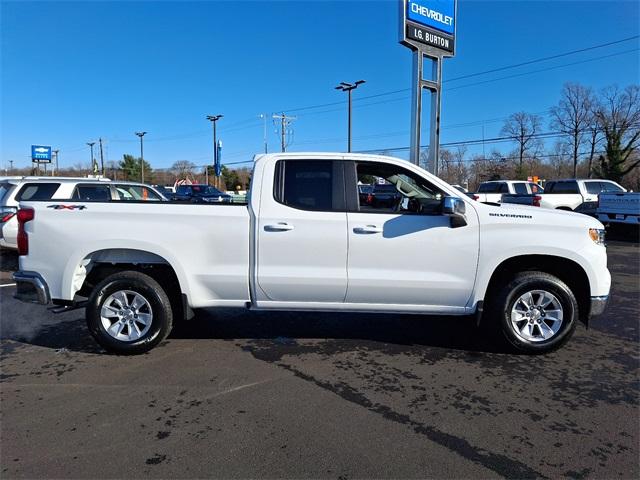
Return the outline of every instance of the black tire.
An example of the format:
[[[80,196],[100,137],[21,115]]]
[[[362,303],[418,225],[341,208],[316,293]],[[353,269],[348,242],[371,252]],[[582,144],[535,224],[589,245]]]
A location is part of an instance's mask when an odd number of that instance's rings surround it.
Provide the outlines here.
[[[170,300],[164,290],[158,282],[149,276],[135,271],[123,271],[109,276],[96,286],[89,298],[86,308],[86,319],[89,330],[97,342],[106,350],[112,353],[128,355],[145,353],[153,348],[166,338],[172,329],[173,314]],[[119,340],[108,333],[101,319],[101,311],[104,303],[112,294],[123,290],[132,291],[142,296],[150,305],[152,314],[148,331],[137,339],[132,341]]]
[[[575,296],[568,286],[558,278],[550,274],[536,271],[520,272],[500,286],[497,291],[487,293],[489,297],[486,320],[498,327],[509,346],[522,353],[537,354],[548,353],[560,347],[570,339],[574,332],[579,319],[578,305]],[[522,295],[534,290],[541,290],[551,293],[560,302],[563,312],[563,320],[556,334],[547,340],[533,341],[523,338],[516,330],[511,321],[511,313],[514,305]],[[538,326],[537,332],[542,332]]]

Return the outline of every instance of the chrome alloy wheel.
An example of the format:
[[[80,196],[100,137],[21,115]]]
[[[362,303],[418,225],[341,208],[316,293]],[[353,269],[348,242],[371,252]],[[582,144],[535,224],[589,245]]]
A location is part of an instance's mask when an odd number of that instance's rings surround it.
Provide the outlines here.
[[[120,290],[110,295],[104,302],[101,309],[101,321],[104,328],[110,336],[120,341],[133,341],[138,339],[147,333],[152,323],[153,315],[150,303],[140,294],[136,292],[128,290]]]
[[[556,296],[547,291],[541,290],[532,290],[521,295],[515,302],[511,311],[511,322],[514,332],[523,339],[530,342],[539,342],[549,340],[558,333],[563,321],[563,309],[562,305]]]

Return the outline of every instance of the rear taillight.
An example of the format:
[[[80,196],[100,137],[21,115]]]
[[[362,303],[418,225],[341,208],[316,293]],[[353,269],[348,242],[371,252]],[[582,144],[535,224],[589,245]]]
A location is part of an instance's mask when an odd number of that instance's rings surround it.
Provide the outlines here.
[[[475,199],[476,201],[479,200],[480,197],[479,196],[474,194],[472,197],[474,201]]]
[[[12,207],[3,207],[1,208],[0,209],[0,223],[4,223],[8,221],[16,215],[17,209],[18,208]]]
[[[533,206],[540,207],[540,203],[542,199],[543,198],[539,195],[535,195],[533,198]]]
[[[29,208],[22,208],[24,209],[19,209],[16,215],[18,222],[18,231],[17,240],[18,252],[20,256],[28,255],[29,246],[28,243],[28,236],[24,228],[26,223],[34,219],[35,213],[33,209]]]
[[[8,221],[15,216],[15,213],[13,212],[9,212],[11,213],[4,213],[0,219],[0,223],[4,223]]]

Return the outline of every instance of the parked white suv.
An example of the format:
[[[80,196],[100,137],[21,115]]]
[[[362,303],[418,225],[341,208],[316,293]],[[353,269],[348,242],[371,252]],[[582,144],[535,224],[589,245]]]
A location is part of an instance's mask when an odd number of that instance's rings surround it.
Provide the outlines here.
[[[166,197],[150,186],[133,182],[120,182],[102,178],[41,177],[26,176],[28,177],[0,177],[0,247],[12,249],[17,249],[18,223],[16,217],[18,206],[21,201],[66,200],[91,201],[166,201]]]

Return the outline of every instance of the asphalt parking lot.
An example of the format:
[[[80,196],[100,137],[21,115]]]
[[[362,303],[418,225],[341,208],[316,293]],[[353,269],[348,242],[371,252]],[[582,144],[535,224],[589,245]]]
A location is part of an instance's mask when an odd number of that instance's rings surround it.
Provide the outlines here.
[[[388,315],[286,314],[228,311],[203,311],[193,320],[178,327],[164,344],[142,357],[120,357],[103,354],[86,332],[82,310],[55,315],[39,306],[20,304],[12,298],[14,286],[0,286],[1,362],[0,386],[1,414],[0,464],[2,478],[224,477],[355,478],[640,478],[639,376],[640,252],[638,241],[625,239],[609,241],[609,265],[613,275],[612,301],[605,315],[596,319],[588,330],[580,324],[570,344],[547,357],[506,354],[465,319]],[[0,285],[11,284],[9,273],[15,266],[15,257],[4,253]]]

